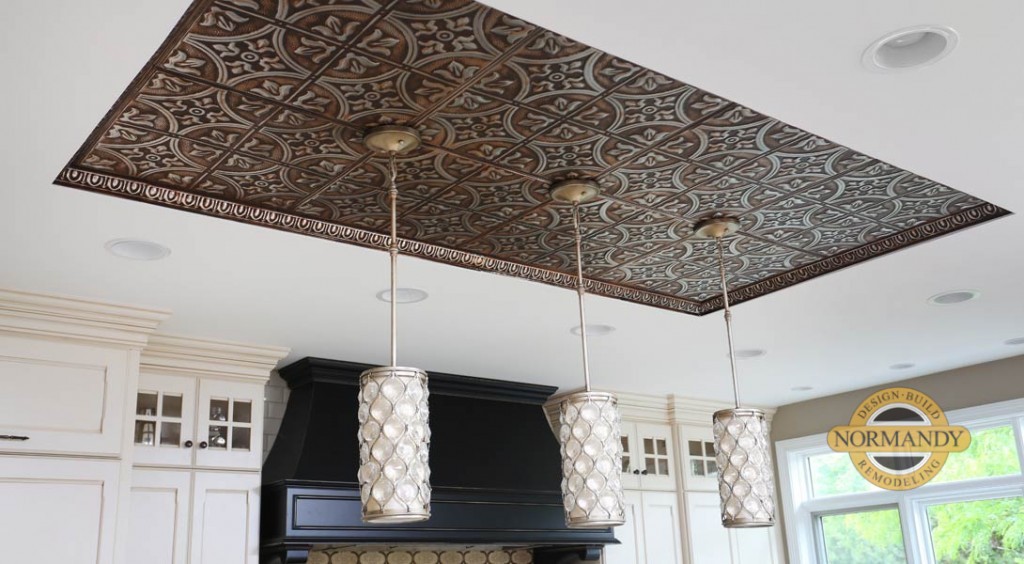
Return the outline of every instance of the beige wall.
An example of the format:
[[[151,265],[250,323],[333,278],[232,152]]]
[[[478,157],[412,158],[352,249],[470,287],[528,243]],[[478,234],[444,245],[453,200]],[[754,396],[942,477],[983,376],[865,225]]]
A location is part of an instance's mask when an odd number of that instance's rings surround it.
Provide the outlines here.
[[[776,441],[824,433],[834,426],[847,423],[856,407],[872,392],[889,387],[901,386],[913,388],[930,396],[944,411],[948,411],[1020,398],[1024,398],[1024,355],[966,367],[811,400],[786,405],[778,408],[772,421],[772,440]],[[779,524],[784,552],[788,556],[785,533],[785,522],[780,503]],[[778,487],[778,468],[776,459],[776,491],[780,491]]]
[[[946,411],[975,406],[1024,397],[1024,355],[1005,359],[858,390],[787,405],[778,408],[772,422],[772,437],[775,441],[827,432],[833,426],[848,423],[856,406],[872,392],[889,387],[902,386],[913,388],[930,396]]]

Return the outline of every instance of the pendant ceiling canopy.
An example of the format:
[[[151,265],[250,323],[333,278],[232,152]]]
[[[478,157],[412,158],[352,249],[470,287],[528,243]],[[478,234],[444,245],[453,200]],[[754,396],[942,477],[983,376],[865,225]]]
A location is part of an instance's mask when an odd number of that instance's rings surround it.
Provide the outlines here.
[[[699,89],[475,2],[463,0],[439,2],[350,0],[327,3],[268,0],[197,0],[57,179],[58,183],[220,217],[381,249],[388,247],[388,202],[381,190],[388,170],[361,140],[366,129],[383,124],[411,126],[421,134],[423,146],[400,158],[399,234],[403,253],[473,269],[487,270],[566,287],[575,287],[572,238],[547,193],[548,186],[574,174],[597,181],[605,197],[580,209],[588,237],[585,274],[592,293],[700,315],[722,307],[713,242],[692,238],[693,222],[713,212],[739,217],[741,230],[728,241],[734,302],[748,300],[867,259],[1006,214],[1004,209]]]

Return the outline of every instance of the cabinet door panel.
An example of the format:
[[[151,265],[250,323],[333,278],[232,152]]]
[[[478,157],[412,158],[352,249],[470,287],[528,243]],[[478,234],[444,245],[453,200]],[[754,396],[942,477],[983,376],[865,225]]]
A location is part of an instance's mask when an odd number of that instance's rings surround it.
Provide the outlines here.
[[[200,380],[198,409],[197,444],[202,447],[196,453],[196,465],[215,468],[233,468],[259,470],[262,458],[263,385],[254,383],[212,380]]]
[[[194,481],[191,564],[257,564],[259,559],[259,498],[260,476],[256,473],[230,473],[196,472]]]
[[[185,564],[187,560],[190,491],[191,473],[183,471],[137,469],[132,472],[130,511],[130,527],[127,543],[127,563],[166,564]]]
[[[772,528],[738,529],[731,530],[734,542],[734,564],[773,564],[778,562],[778,551],[775,541],[776,529]]]
[[[718,487],[717,481],[718,473],[714,444],[713,432],[711,428],[683,426],[679,428],[682,453],[681,459],[683,464],[682,473],[685,489],[718,492]]]
[[[62,564],[107,564],[112,561],[120,463],[116,461],[78,460],[14,456],[0,458],[0,530],[0,544],[4,562],[58,562]]]
[[[195,432],[196,381],[193,377],[163,374],[147,371],[140,373],[139,386],[132,416],[134,460],[135,464],[149,464],[187,466],[192,464],[194,454],[200,441]],[[192,441],[191,448],[185,445]]]
[[[648,564],[676,564],[682,562],[678,500],[675,493],[663,492],[643,492],[643,515],[644,531],[643,535]]]
[[[687,521],[689,529],[691,558],[691,564],[717,564],[731,561],[732,557],[729,531],[722,526],[718,494],[706,492],[686,492],[686,501]]]
[[[674,452],[672,438],[672,428],[668,425],[644,424],[636,424],[638,459],[635,464],[641,471],[640,483],[643,490],[653,490],[676,491],[676,483],[674,465]]]
[[[637,442],[636,423],[622,421],[621,426],[620,439],[623,449],[623,464],[621,478],[623,487],[629,489],[640,489],[640,473],[642,461],[640,454],[640,450]]]
[[[603,563],[608,564],[642,564],[646,563],[644,540],[644,527],[642,498],[640,492],[634,491],[625,491],[626,524],[614,529],[616,539],[620,541],[620,545],[609,545],[604,550]]]
[[[0,440],[0,451],[25,452],[118,455],[121,450],[125,397],[128,374],[128,351],[5,335],[0,337],[0,409],[0,435],[29,438],[25,440]]]

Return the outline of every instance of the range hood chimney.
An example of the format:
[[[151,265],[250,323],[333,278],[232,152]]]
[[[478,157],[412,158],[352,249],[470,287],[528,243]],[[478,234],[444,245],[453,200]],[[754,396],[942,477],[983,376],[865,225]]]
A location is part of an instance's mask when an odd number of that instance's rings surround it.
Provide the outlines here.
[[[304,562],[313,546],[366,545],[485,545],[534,547],[535,564],[596,561],[602,545],[617,542],[611,529],[572,530],[565,527],[560,488],[560,454],[542,406],[557,388],[430,372],[432,519],[404,526],[362,523],[357,475],[359,460],[357,437],[358,377],[369,365],[308,357],[280,370],[291,391],[282,425],[263,469],[261,548],[262,564],[287,564]]]

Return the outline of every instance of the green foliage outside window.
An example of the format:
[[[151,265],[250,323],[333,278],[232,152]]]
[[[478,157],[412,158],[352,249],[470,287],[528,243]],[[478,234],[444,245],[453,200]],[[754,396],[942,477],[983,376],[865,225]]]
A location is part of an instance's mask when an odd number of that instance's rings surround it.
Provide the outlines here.
[[[932,505],[927,510],[936,560],[942,564],[1024,564],[1024,497],[1008,498]],[[884,509],[823,516],[822,525],[828,563],[838,564],[872,562],[881,564],[906,562],[898,509]],[[972,446],[965,452],[951,454],[945,466],[932,483],[951,482],[979,478],[1020,474],[1021,470],[1013,428],[1008,425],[972,432]],[[858,474],[846,454],[834,453],[814,456],[809,460],[815,497],[863,492],[876,489]]]

